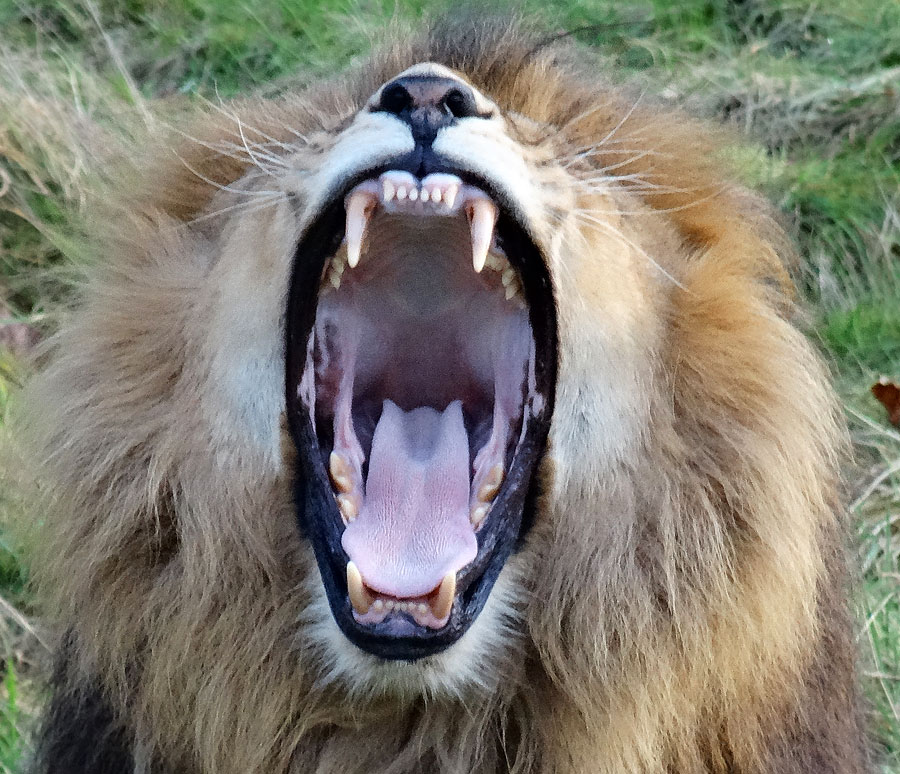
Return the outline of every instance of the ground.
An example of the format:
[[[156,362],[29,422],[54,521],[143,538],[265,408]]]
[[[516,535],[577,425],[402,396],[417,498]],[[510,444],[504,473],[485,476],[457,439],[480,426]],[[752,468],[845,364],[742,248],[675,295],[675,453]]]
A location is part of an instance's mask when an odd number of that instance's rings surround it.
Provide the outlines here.
[[[735,128],[734,155],[745,179],[777,202],[805,258],[796,275],[808,314],[806,327],[829,361],[851,425],[856,455],[846,466],[847,496],[855,526],[853,553],[861,572],[855,600],[865,685],[874,732],[885,752],[884,772],[900,772],[900,429],[891,425],[869,388],[881,376],[900,380],[900,4],[893,0],[683,0],[679,1],[565,0],[552,4],[524,0],[525,10],[543,15],[549,29],[567,32],[593,55],[607,78],[630,81],[650,98],[687,106]],[[237,0],[0,0],[0,427],[26,373],[34,344],[59,324],[74,277],[91,257],[83,247],[84,203],[110,167],[105,154],[141,122],[157,120],[181,100],[217,100],[241,93],[277,94],[348,63],[365,52],[391,17],[412,20],[436,8],[425,0],[283,0],[255,4]],[[23,551],[12,543],[6,525],[27,504],[16,500],[14,487],[6,480],[0,492],[0,772],[18,772],[43,698],[40,679],[47,657],[38,613],[31,604]]]

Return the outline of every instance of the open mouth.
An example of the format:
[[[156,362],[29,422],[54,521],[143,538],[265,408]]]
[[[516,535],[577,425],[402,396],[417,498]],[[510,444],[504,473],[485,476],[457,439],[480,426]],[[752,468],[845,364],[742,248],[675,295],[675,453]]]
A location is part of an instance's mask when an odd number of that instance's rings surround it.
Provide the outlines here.
[[[485,183],[462,173],[435,172],[419,177],[395,167],[363,176],[337,195],[307,231],[298,246],[287,319],[287,393],[289,422],[300,460],[296,495],[301,525],[312,543],[332,611],[342,631],[357,645],[384,658],[413,659],[437,652],[456,642],[480,612],[499,573],[528,524],[529,503],[536,495],[535,474],[544,446],[552,409],[556,364],[555,308],[545,262],[524,228]]]

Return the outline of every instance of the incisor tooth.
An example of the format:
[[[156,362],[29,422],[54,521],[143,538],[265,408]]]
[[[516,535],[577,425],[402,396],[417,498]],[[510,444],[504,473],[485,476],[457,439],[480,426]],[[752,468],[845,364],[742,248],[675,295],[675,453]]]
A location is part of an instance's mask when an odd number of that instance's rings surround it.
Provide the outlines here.
[[[454,572],[449,572],[442,581],[435,600],[432,606],[432,613],[438,620],[446,618],[450,614],[455,595],[456,585],[456,576]]]
[[[484,267],[493,235],[493,230],[497,215],[497,207],[487,198],[477,198],[470,201],[467,208],[469,216],[471,233],[473,266],[476,273],[480,273]]]
[[[435,187],[431,192],[431,200],[436,203],[439,203],[441,200],[441,190],[439,187]]]
[[[452,210],[458,191],[458,187],[454,185],[451,185],[444,191],[442,196],[444,204],[448,210]]]
[[[333,483],[339,492],[346,493],[351,491],[352,487],[352,481],[348,464],[342,456],[336,452],[332,451],[329,458],[329,470],[331,477]]]
[[[389,202],[394,198],[395,192],[395,188],[393,184],[388,180],[383,180],[383,198],[385,202]]]
[[[349,198],[346,204],[346,216],[345,237],[347,248],[347,261],[351,269],[355,268],[359,261],[363,241],[369,218],[375,203],[374,195],[365,191],[355,191]]]
[[[348,594],[352,605],[354,609],[358,614],[362,615],[368,612],[372,602],[371,598],[365,590],[360,572],[353,561],[347,563],[347,578]]]
[[[405,200],[407,197],[407,191],[406,187],[401,185],[397,187],[396,196],[398,200]]]
[[[409,199],[412,201],[416,201],[419,197],[419,192],[417,188],[411,188],[409,192]]]

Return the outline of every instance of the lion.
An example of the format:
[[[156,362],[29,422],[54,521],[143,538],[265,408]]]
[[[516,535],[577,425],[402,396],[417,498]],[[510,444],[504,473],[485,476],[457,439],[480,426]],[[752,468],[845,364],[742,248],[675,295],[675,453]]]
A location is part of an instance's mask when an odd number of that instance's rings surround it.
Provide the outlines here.
[[[98,259],[27,398],[34,465],[49,501],[35,528],[33,567],[44,610],[58,631],[57,663],[33,771],[102,774],[381,772],[568,774],[851,774],[872,771],[855,675],[838,473],[847,434],[823,364],[796,324],[791,247],[769,206],[729,177],[721,130],[603,82],[594,61],[570,42],[542,38],[520,20],[441,20],[416,35],[399,34],[351,71],[285,96],[207,106],[172,134],[156,125],[156,141],[96,226]]]

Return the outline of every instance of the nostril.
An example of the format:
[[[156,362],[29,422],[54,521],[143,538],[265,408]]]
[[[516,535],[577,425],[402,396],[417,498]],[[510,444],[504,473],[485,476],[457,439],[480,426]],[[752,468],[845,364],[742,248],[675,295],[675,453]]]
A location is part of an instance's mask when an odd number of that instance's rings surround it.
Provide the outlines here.
[[[386,86],[382,92],[379,104],[379,109],[391,113],[398,115],[404,111],[412,107],[413,97],[407,89],[402,83],[396,82]]]
[[[472,117],[478,115],[477,106],[475,102],[474,96],[470,90],[462,90],[458,88],[451,88],[442,99],[442,103],[446,110],[456,118]]]

